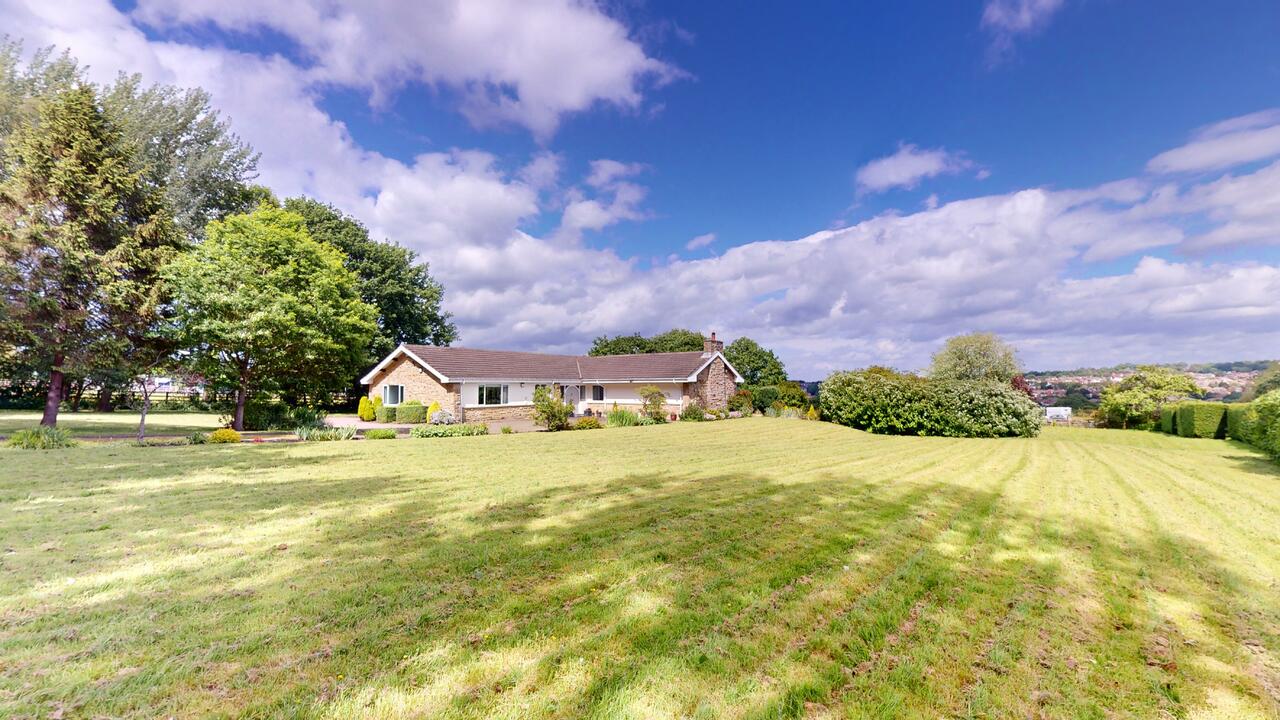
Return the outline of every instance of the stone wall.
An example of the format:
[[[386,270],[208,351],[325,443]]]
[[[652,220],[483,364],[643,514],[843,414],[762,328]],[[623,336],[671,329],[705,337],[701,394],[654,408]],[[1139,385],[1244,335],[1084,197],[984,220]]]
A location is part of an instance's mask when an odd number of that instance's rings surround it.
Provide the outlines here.
[[[442,384],[430,373],[402,354],[376,375],[369,387],[369,399],[382,397],[382,388],[386,385],[404,385],[404,401],[417,400],[427,407],[434,401],[439,403],[442,409],[449,411],[457,418],[461,407],[460,396],[460,387],[459,383]]]
[[[717,357],[697,376],[697,382],[693,384],[693,392],[689,393],[707,409],[727,409],[729,399],[733,396],[737,389],[733,374],[721,358]]]
[[[465,408],[462,417],[463,422],[494,422],[511,419],[521,419],[532,420],[534,409],[530,404],[520,406],[507,406],[475,407]]]

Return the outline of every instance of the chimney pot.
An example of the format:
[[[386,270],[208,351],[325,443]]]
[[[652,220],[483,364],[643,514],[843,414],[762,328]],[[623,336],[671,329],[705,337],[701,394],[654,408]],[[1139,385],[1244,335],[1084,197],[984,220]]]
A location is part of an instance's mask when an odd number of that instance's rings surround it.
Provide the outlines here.
[[[704,338],[704,353],[712,353],[721,352],[723,349],[723,342],[717,339],[716,332],[711,332],[709,337]]]

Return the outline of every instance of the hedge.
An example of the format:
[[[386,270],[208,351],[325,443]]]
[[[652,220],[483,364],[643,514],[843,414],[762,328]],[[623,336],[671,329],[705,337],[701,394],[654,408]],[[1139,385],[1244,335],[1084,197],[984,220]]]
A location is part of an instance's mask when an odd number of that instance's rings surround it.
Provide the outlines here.
[[[1160,408],[1160,431],[1167,434],[1177,434],[1177,418],[1178,414],[1176,405],[1165,405]]]
[[[392,423],[396,422],[397,411],[395,406],[381,406],[376,409],[375,416],[378,423]]]
[[[1226,405],[1222,403],[1196,401],[1181,402],[1177,407],[1177,432],[1182,437],[1205,438],[1216,438],[1221,439],[1226,436]]]
[[[384,429],[370,429],[364,432],[363,437],[368,440],[393,440],[397,438],[397,433],[396,429],[386,428]]]
[[[488,435],[488,427],[483,423],[464,423],[449,425],[426,425],[412,428],[409,435],[413,438],[425,438]]]
[[[1234,440],[1248,442],[1252,435],[1253,426],[1256,421],[1256,412],[1249,403],[1232,403],[1227,406],[1227,437]]]
[[[936,435],[956,437],[1030,437],[1038,434],[1041,426],[1041,411],[1031,399],[1010,385],[994,382],[939,381],[898,373],[884,368],[872,368],[865,371],[835,373],[823,383],[820,398],[822,416],[840,424],[883,434]]]
[[[427,408],[422,405],[420,401],[413,401],[411,400],[396,407],[395,420],[399,423],[413,424],[426,422],[427,416]]]

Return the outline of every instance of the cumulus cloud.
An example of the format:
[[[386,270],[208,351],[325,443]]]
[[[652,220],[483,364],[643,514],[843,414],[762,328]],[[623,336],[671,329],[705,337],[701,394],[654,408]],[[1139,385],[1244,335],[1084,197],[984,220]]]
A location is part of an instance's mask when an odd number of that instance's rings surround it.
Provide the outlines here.
[[[961,155],[942,149],[922,149],[912,144],[902,143],[894,154],[871,161],[859,168],[856,174],[856,182],[859,193],[875,193],[898,187],[913,189],[922,180],[945,174],[957,174],[970,168],[974,165]]]
[[[1159,154],[1148,162],[1147,169],[1155,173],[1191,172],[1223,169],[1241,164],[1280,156],[1280,108],[1274,108],[1226,120],[1199,130],[1187,144]]]
[[[599,333],[660,331],[676,325],[718,331],[727,338],[745,333],[779,351],[796,377],[820,378],[833,369],[879,363],[919,368],[947,335],[975,330],[997,331],[1015,342],[1028,362],[1038,367],[1152,360],[1206,360],[1265,356],[1280,344],[1280,267],[1260,262],[1175,259],[1174,249],[1212,250],[1244,243],[1278,242],[1280,163],[1225,173],[1197,160],[1202,175],[1142,175],[1082,189],[1030,189],[948,202],[936,200],[913,214],[891,213],[796,239],[749,242],[695,259],[673,258],[655,267],[590,244],[590,232],[646,217],[643,164],[601,158],[565,190],[563,159],[547,151],[513,159],[461,148],[398,160],[361,147],[321,106],[314,75],[328,72],[281,57],[149,38],[108,2],[0,2],[10,32],[35,46],[56,42],[92,64],[96,79],[108,80],[119,70],[142,71],[148,80],[206,87],[242,136],[262,151],[261,178],[284,196],[305,193],[353,212],[378,236],[391,238],[421,252],[446,287],[446,308],[456,315],[465,345],[580,352]],[[870,186],[905,186],[946,171],[956,160],[950,153],[903,146],[914,165],[881,165]],[[1268,125],[1252,115],[1202,130],[1191,143],[1253,132]],[[529,227],[556,227],[540,238]]]
[[[599,102],[628,110],[641,107],[645,84],[660,85],[681,76],[679,69],[648,55],[623,24],[603,12],[597,4],[563,0],[426,0],[419,2],[337,0],[321,3],[298,0],[140,0],[132,16],[156,30],[181,30],[213,26],[234,34],[252,34],[266,29],[291,39],[309,60],[308,75],[314,81],[368,89],[376,103],[384,102],[400,87],[411,81],[451,88],[463,98],[459,109],[476,125],[518,123],[544,139],[554,133],[563,114],[585,111]]]
[[[1012,52],[1014,41],[1019,36],[1033,34],[1040,31],[1047,26],[1052,18],[1062,7],[1064,0],[988,0],[984,8],[980,26],[991,35],[991,43],[988,50],[988,61],[993,64],[1000,62]]]

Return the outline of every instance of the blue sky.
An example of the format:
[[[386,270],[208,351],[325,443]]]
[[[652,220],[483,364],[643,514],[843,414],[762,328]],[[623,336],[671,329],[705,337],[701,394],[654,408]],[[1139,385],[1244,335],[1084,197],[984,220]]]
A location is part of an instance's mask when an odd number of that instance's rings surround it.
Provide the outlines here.
[[[1278,355],[1280,318],[1280,163],[1280,5],[1273,2],[1122,2],[1118,0],[995,0],[937,3],[808,3],[784,10],[768,4],[513,2],[506,0],[404,4],[146,0],[126,4],[0,1],[13,32],[32,48],[51,43],[69,48],[103,80],[124,69],[156,82],[206,87],[238,132],[263,152],[263,180],[284,195],[306,193],[334,203],[431,261],[468,345],[574,351],[601,333],[661,331],[672,324],[753,337],[777,348],[798,377],[876,362],[919,368],[950,333],[992,329],[1014,341],[1029,366],[1038,368],[1123,361],[1251,359]]]

